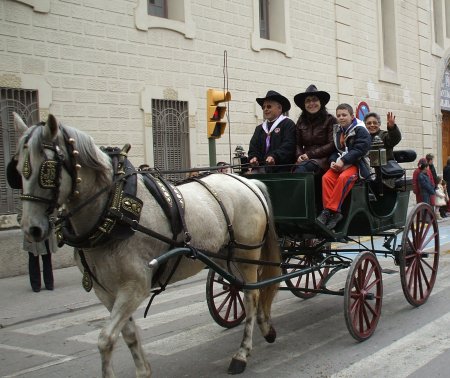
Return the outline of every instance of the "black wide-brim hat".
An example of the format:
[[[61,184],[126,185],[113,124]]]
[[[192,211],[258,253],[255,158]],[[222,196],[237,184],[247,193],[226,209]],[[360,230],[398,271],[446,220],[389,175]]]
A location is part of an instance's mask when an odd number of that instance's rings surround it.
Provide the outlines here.
[[[282,108],[282,112],[284,113],[290,110],[291,106],[290,102],[288,99],[277,92],[272,90],[269,90],[264,98],[256,98],[257,103],[262,107],[264,103],[264,101],[268,100],[275,101],[281,104]]]
[[[305,109],[305,101],[306,97],[310,96],[314,96],[318,97],[320,101],[322,106],[324,106],[329,102],[330,98],[330,94],[324,91],[319,91],[315,85],[311,83],[308,87],[305,91],[305,92],[295,95],[294,100],[295,104],[303,110]]]

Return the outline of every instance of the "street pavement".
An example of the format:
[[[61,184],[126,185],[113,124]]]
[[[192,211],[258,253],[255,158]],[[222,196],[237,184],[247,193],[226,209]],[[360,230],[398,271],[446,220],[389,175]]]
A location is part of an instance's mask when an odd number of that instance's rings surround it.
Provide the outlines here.
[[[82,275],[78,268],[76,266],[54,270],[55,284],[55,289],[51,291],[46,290],[45,287],[38,293],[33,292],[30,287],[28,275],[22,275],[0,279],[0,328],[22,323],[29,321],[66,313],[70,313],[87,308],[98,305],[99,302],[93,291],[88,293],[82,288],[81,281]],[[441,250],[441,254],[446,254],[450,253],[450,218],[446,218],[438,222],[440,231]],[[205,280],[205,274],[188,279],[179,284],[201,280]]]
[[[256,331],[253,353],[245,375],[249,377],[271,378],[276,376],[291,377],[361,377],[430,378],[447,376],[447,362],[450,357],[450,279],[450,219],[439,222],[442,255],[437,280],[427,305],[414,308],[404,301],[397,267],[391,259],[379,258],[383,270],[383,311],[376,333],[369,343],[356,343],[349,335],[344,323],[341,297],[320,295],[312,300],[300,300],[288,291],[280,291],[274,302],[273,315],[278,335],[276,344],[266,344]],[[101,377],[101,372],[97,343],[100,330],[107,324],[108,312],[98,301],[93,292],[86,293],[81,286],[81,274],[76,267],[55,269],[55,290],[35,293],[30,288],[27,275],[0,279],[0,328],[0,377],[61,378]],[[174,285],[155,299],[148,317],[143,318],[146,301],[141,305],[133,316],[140,328],[144,349],[152,366],[154,377],[227,377],[226,368],[242,334],[242,326],[225,330],[212,321],[205,300],[206,269],[198,275]],[[124,342],[119,342],[115,350],[114,365],[118,377],[130,378],[134,376],[134,365]],[[333,276],[332,288],[337,289],[345,286],[347,270]],[[377,250],[382,243],[381,238],[375,242]]]

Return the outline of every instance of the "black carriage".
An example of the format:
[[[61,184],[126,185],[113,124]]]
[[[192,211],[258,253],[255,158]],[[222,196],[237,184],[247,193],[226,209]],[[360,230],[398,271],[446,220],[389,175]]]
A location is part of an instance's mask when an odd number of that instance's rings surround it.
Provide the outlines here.
[[[439,260],[439,230],[433,209],[427,204],[419,203],[408,213],[408,206],[412,183],[405,173],[390,182],[390,187],[385,185],[381,169],[377,167],[374,179],[357,182],[343,205],[344,218],[334,230],[329,230],[315,219],[321,210],[321,185],[316,176],[306,173],[286,173],[251,175],[251,177],[264,182],[269,189],[282,253],[282,268],[284,285],[280,290],[289,290],[298,297],[308,299],[319,293],[343,296],[345,320],[350,333],[359,342],[370,337],[374,332],[381,314],[383,290],[381,267],[377,256],[391,257],[399,268],[402,287],[407,301],[413,306],[419,306],[426,302],[433,288],[436,278]],[[210,314],[219,325],[228,328],[238,325],[246,316],[241,295],[242,283],[236,283],[235,278],[222,270],[208,264],[210,268],[206,285],[206,296]],[[328,283],[337,272],[349,268],[345,288],[335,290],[328,288]],[[415,152],[395,151],[397,162],[406,162],[415,160]],[[383,248],[376,249],[374,239],[382,237]],[[244,286],[244,288],[257,288],[257,285]]]

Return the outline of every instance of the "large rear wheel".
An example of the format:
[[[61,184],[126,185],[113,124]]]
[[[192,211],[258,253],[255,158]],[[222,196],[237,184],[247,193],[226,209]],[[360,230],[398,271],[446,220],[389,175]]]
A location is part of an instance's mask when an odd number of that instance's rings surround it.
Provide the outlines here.
[[[371,337],[375,330],[381,314],[383,289],[382,280],[382,274],[380,265],[375,254],[369,251],[365,251],[358,254],[352,263],[349,270],[346,282],[344,296],[344,312],[346,324],[350,334],[358,341],[363,341]]]
[[[402,238],[402,244],[399,256],[400,273],[402,286],[405,297],[410,304],[417,307],[426,302],[430,295],[435,283],[438,268],[440,247],[439,238],[439,231],[435,214],[431,206],[424,203],[419,203],[408,216]]]
[[[225,328],[232,328],[240,324],[246,318],[243,300],[243,292],[233,286],[220,275],[215,272],[214,270],[210,269],[207,277],[206,286],[206,298],[209,311],[216,323]]]

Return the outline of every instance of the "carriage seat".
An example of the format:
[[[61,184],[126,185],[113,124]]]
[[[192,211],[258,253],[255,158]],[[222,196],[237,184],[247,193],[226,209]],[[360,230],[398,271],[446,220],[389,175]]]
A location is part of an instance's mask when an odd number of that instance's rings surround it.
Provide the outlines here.
[[[395,160],[399,163],[405,163],[412,162],[416,160],[417,156],[416,152],[413,150],[395,150],[393,152]],[[395,190],[400,191],[412,190],[412,178],[407,178],[405,172],[400,176],[395,178]]]
[[[391,190],[399,192],[409,191],[412,190],[412,179],[406,177],[406,172],[398,163],[403,163],[412,162],[416,159],[417,155],[414,150],[397,150],[393,152],[395,160],[388,161],[387,164],[381,166],[375,167],[376,176],[373,180],[373,182],[370,186],[369,201],[376,201],[378,193],[381,193],[386,190]]]
[[[399,163],[403,163],[414,162],[417,157],[417,153],[413,150],[395,150],[393,152],[395,160]]]
[[[390,179],[390,180],[403,178],[405,175],[405,170],[397,163],[404,163],[411,162],[415,160],[417,156],[415,150],[400,150],[396,151],[393,151],[394,156],[394,160],[388,160],[386,165],[382,165],[380,170],[382,179]]]

